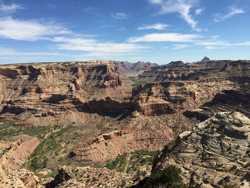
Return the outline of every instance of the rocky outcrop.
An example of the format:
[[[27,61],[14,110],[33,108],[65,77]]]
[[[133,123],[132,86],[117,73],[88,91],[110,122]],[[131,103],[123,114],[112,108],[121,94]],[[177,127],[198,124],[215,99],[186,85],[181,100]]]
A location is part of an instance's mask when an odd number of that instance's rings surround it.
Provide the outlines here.
[[[66,182],[71,179],[71,176],[70,175],[66,173],[64,169],[59,169],[57,174],[53,180],[45,185],[46,188],[53,188],[57,187],[61,184]]]
[[[137,111],[138,111],[145,115],[158,115],[176,113],[180,113],[184,111],[194,109],[209,101],[219,92],[223,90],[228,90],[238,88],[236,84],[230,81],[226,80],[218,82],[214,80],[214,81],[188,81],[169,82],[155,83],[145,84],[144,86],[140,86],[133,90],[133,101],[136,106]]]
[[[201,61],[201,63],[206,63],[210,61],[211,61],[209,57],[205,56]]]
[[[30,155],[33,152],[40,142],[37,138],[24,135],[22,136],[19,137],[21,138],[17,138],[17,140],[10,144],[9,145],[7,148],[3,149],[5,151],[3,155],[1,156],[0,157],[0,164],[3,168],[11,170],[15,169],[19,169],[23,165]]]
[[[173,165],[178,167],[181,171],[181,176],[185,183],[200,186],[224,186],[226,181],[233,185],[247,184],[249,177],[249,121],[244,115],[249,116],[250,66],[248,61],[213,61],[206,58],[200,62],[189,64],[180,61],[171,63],[167,65],[154,67],[150,64],[137,63],[133,65],[119,62],[75,62],[14,65],[6,65],[0,66],[0,121],[12,121],[19,124],[43,126],[41,125],[71,125],[75,131],[65,140],[67,134],[58,134],[56,144],[60,145],[63,156],[59,151],[51,156],[48,151],[44,151],[54,165],[46,166],[45,172],[54,172],[54,167],[61,163],[74,166],[63,169],[47,186],[76,187],[122,187],[131,181],[125,174],[100,168],[84,167],[75,168],[75,165],[103,165],[107,161],[113,160],[118,156],[145,150],[150,151],[160,150],[180,134],[180,138],[173,144],[166,147],[161,153],[154,163],[153,172]],[[20,182],[14,186],[38,187],[39,182],[34,174],[22,169],[16,173],[27,157],[40,142],[36,139],[30,138],[21,142],[18,146],[9,148],[9,154],[1,155],[0,178],[4,179],[6,185]],[[192,129],[196,122],[195,118],[203,122]],[[137,72],[145,71],[137,80]],[[244,114],[236,113],[230,113],[231,110],[236,110]],[[55,136],[48,134],[49,138],[55,138]],[[12,169],[7,173],[6,168]],[[58,158],[52,158],[58,154]]]
[[[132,177],[127,174],[110,170],[106,168],[81,167],[71,168],[73,167],[64,166],[59,172],[55,179],[50,183],[49,182],[46,186],[47,188],[54,187],[56,186],[51,186],[53,181],[54,183],[57,179],[62,181],[57,181],[56,187],[63,188],[69,188],[76,187],[87,188],[89,187],[96,188],[100,187],[107,188],[113,187],[116,188],[128,187],[133,184]]]
[[[185,63],[181,61],[171,62],[169,64],[160,66],[153,67],[149,70],[138,76],[137,82],[144,83],[133,89],[133,94],[132,99],[135,104],[138,111],[145,115],[159,115],[170,114],[178,112],[190,111],[200,107],[214,98],[219,93],[226,90],[242,91],[246,93],[250,91],[249,83],[250,77],[250,61],[213,61],[208,58],[204,58],[202,61],[194,63]]]
[[[75,104],[78,102],[87,104],[89,101],[102,100],[110,96],[114,101],[118,103],[126,98],[130,95],[129,91],[130,87],[123,88],[122,80],[119,75],[117,66],[108,62],[76,62],[66,63],[53,63],[13,65],[2,65],[0,68],[0,117],[2,120],[11,119],[20,123],[28,123],[40,121],[43,122],[55,121],[73,113],[77,114],[79,111],[79,104]],[[73,123],[73,117],[67,119],[72,119]]]
[[[196,119],[200,121],[203,121],[214,115],[218,112],[223,112],[238,111],[249,117],[250,117],[250,103],[249,99],[250,97],[250,93],[239,90],[226,90],[216,94],[214,98],[210,101],[204,104],[197,109],[193,110],[188,110],[183,113],[187,117]]]
[[[17,140],[11,143],[6,143],[4,147],[0,145],[0,151],[2,151],[2,154],[0,154],[0,187],[4,187],[9,188],[13,187],[28,188],[36,188],[40,187],[39,183],[39,179],[31,172],[23,168],[23,165],[30,155],[35,149],[39,143],[39,140],[36,138],[28,136],[22,136],[18,138],[17,139]]]
[[[8,173],[5,172],[5,168],[4,170],[0,165],[0,187],[7,188],[11,188],[15,187],[22,188],[40,188],[44,187],[40,184],[39,179],[34,173],[27,170],[23,168],[16,170],[9,171]]]
[[[250,62],[241,60],[237,61],[222,60],[218,61],[206,59],[207,60],[194,63],[172,62],[166,65],[159,66],[151,68],[150,70],[145,72],[138,77],[142,80],[147,80],[151,82],[161,82],[181,80],[194,80],[215,79],[213,78],[222,79],[235,79],[238,77],[249,77],[250,71]]]
[[[73,165],[62,169],[54,179],[45,186],[50,187],[122,187],[130,185],[131,180],[130,176],[103,168],[83,167],[74,167],[78,165],[99,165],[123,155],[129,158],[131,152],[148,151],[157,151],[167,146],[156,159],[153,168],[153,173],[170,166],[177,166],[181,171],[181,176],[185,184],[212,187],[222,187],[228,184],[236,187],[244,184],[249,187],[249,119],[245,116],[249,116],[250,66],[249,61],[213,61],[206,58],[200,62],[189,64],[179,61],[163,66],[155,66],[139,62],[133,65],[120,62],[83,62],[47,63],[0,66],[0,121],[12,121],[19,124],[43,126],[41,125],[70,125],[74,128],[71,135],[58,132],[57,137],[47,132],[45,138],[56,139],[55,145],[61,146],[59,150],[52,154],[48,151],[43,151],[48,159],[53,165],[46,166],[41,172],[54,172],[56,165],[62,164]],[[22,167],[25,161],[39,143],[38,139],[31,137],[25,137],[19,142],[5,148],[4,153],[0,152],[0,181],[6,188],[10,185],[17,187],[38,187],[40,182],[35,175]],[[172,144],[167,145],[181,133],[178,140]],[[137,80],[137,74],[142,71],[146,71]],[[202,122],[193,128],[196,122],[195,118]],[[232,109],[242,113],[229,113]]]
[[[97,100],[93,100],[86,102],[74,101],[74,105],[75,104],[78,111],[88,113],[96,113],[105,116],[116,117],[120,115],[124,115],[125,116],[129,115],[134,111],[134,107],[133,103],[129,102],[122,102],[116,101],[110,98],[111,97],[106,97],[105,99]]]
[[[250,187],[250,181],[249,177],[250,167],[250,119],[238,112],[221,112],[194,127],[193,131],[182,133],[176,141],[165,148],[155,161],[153,168],[153,172],[157,172],[157,170],[166,168],[170,166],[175,166],[181,170],[181,176],[185,184],[194,187],[223,187],[227,186],[236,187]]]
[[[93,62],[52,63],[15,65],[4,65],[0,67],[0,119],[17,121],[20,123],[41,125],[54,124],[59,121],[66,122],[69,124],[76,123],[81,124],[86,122],[87,114],[91,114],[96,113],[102,116],[107,116],[116,117],[124,114],[129,115],[137,111],[147,116],[160,115],[166,115],[188,109],[192,110],[209,101],[219,92],[223,90],[241,89],[245,88],[249,80],[249,62],[245,61],[208,61],[191,64],[187,64],[183,62],[173,62],[164,66],[157,66],[154,68],[152,64],[144,64],[140,62],[133,64],[129,64],[129,68],[139,70],[143,65],[155,78],[149,78],[146,71],[138,78],[144,78],[149,81],[156,81],[156,82],[140,85],[132,91],[132,85],[126,76],[119,74],[119,66],[127,64],[119,62],[101,62],[97,61]]]
[[[159,150],[167,143],[173,139],[173,132],[167,127],[161,127],[157,126],[153,127],[136,127],[131,128],[126,128],[119,130],[110,132],[105,134],[101,134],[101,135],[91,140],[84,145],[79,144],[75,151],[75,159],[79,161],[90,161],[99,163],[114,159],[119,155],[126,153],[128,153],[139,150],[143,150],[154,151]]]

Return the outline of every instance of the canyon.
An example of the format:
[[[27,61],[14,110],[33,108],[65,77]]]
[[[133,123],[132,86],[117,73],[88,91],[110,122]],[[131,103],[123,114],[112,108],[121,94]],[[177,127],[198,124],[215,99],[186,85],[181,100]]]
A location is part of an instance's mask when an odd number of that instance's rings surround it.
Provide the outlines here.
[[[233,61],[218,61],[205,58],[201,61],[192,63],[186,63],[179,61],[163,65],[140,62],[133,64],[127,62],[107,61],[69,62],[22,64],[0,65],[0,136],[0,184],[11,187],[11,183],[21,187],[126,187],[132,186],[143,187],[151,187],[153,174],[173,166],[180,169],[180,177],[186,187],[224,187],[230,184],[239,187],[249,186],[249,152],[250,84],[250,61],[243,60]],[[18,170],[21,175],[15,174]],[[13,166],[10,171],[6,170]]]

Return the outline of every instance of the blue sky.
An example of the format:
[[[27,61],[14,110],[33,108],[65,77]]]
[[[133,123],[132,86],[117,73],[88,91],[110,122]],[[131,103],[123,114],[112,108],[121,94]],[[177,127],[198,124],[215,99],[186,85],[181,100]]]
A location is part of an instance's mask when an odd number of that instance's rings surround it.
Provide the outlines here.
[[[250,59],[250,26],[249,22],[250,18],[250,0],[39,0],[0,0],[0,63],[12,63],[46,61],[89,60],[93,59],[137,61],[150,61],[162,64],[175,60],[195,61],[200,59],[204,56],[208,56],[213,59]]]

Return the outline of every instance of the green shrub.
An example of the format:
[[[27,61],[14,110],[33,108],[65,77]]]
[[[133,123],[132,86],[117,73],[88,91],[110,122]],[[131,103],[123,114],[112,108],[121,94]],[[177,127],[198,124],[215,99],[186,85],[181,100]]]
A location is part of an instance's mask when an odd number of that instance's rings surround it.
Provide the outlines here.
[[[126,159],[126,155],[120,155],[114,160],[110,161],[106,163],[105,167],[112,170],[115,169],[119,171],[123,171],[125,167],[127,162]]]
[[[179,188],[184,187],[183,183],[182,182],[182,178],[180,177],[180,173],[181,173],[180,169],[179,169],[174,166],[169,166],[169,167],[163,170],[158,171],[154,173],[151,175],[151,179],[157,184],[164,185],[170,188]]]
[[[139,151],[130,152],[132,153],[120,155],[113,160],[106,163],[105,166],[106,167],[112,170],[114,170],[114,169],[118,171],[130,173],[134,173],[139,170],[141,166],[146,165],[151,166],[152,164],[153,159],[157,152],[155,151],[151,151],[137,150]]]
[[[42,158],[37,156],[33,158],[32,158],[29,163],[29,165],[31,169],[31,170],[36,171],[36,170],[45,168],[47,166],[47,162],[48,160],[44,155]]]
[[[187,187],[183,184],[182,179],[180,175],[181,172],[180,169],[179,169],[174,166],[170,166],[167,168],[162,170],[158,170],[158,171],[152,173],[151,176],[146,178],[142,181],[136,186],[134,187],[151,188],[185,188]]]

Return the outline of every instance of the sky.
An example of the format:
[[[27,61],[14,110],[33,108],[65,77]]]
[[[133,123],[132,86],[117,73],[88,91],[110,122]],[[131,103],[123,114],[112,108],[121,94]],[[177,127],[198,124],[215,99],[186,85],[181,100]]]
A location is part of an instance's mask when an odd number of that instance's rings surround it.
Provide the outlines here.
[[[180,60],[191,62],[199,60],[206,56],[212,59],[250,59],[250,0],[0,0],[0,64],[13,63],[90,60],[117,60],[134,62],[139,61],[149,61],[161,64],[165,64],[171,61]]]

